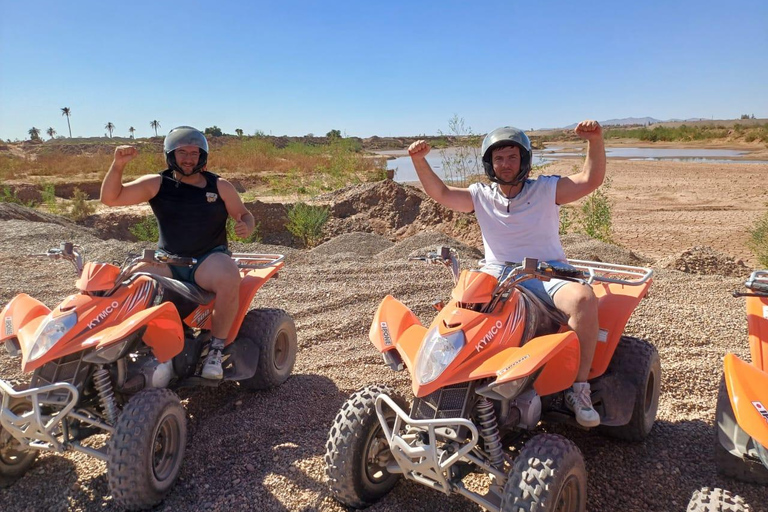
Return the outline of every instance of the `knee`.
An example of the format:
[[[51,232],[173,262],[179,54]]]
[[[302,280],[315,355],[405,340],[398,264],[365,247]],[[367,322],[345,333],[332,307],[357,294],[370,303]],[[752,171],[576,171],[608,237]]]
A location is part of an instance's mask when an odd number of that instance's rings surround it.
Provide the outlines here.
[[[590,286],[585,285],[581,285],[577,287],[575,286],[570,289],[563,308],[569,315],[577,314],[582,315],[597,316],[598,304],[598,300]]]

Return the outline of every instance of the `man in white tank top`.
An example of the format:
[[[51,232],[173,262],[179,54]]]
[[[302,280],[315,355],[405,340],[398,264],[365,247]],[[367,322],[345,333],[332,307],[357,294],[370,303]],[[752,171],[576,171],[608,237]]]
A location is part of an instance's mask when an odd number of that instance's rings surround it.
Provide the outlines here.
[[[559,207],[588,195],[602,184],[605,175],[606,161],[602,129],[596,120],[584,120],[574,129],[577,136],[587,141],[587,156],[582,172],[566,177],[542,176],[534,180],[527,178],[531,168],[532,151],[529,139],[521,130],[511,127],[498,128],[487,135],[482,145],[482,161],[491,184],[475,183],[467,189],[447,186],[432,170],[426,158],[431,148],[427,142],[420,140],[409,146],[409,152],[421,183],[428,195],[444,206],[457,211],[475,214],[482,233],[486,263],[484,270],[498,276],[504,262],[520,262],[528,256],[543,261],[566,261],[559,237]],[[592,405],[588,377],[597,342],[598,330],[597,300],[590,286],[575,282],[558,280],[542,283],[539,279],[522,283],[567,315],[569,325],[578,335],[580,342],[580,365],[575,384],[565,394],[566,405],[574,411],[577,421],[585,427],[595,427],[601,422]]]

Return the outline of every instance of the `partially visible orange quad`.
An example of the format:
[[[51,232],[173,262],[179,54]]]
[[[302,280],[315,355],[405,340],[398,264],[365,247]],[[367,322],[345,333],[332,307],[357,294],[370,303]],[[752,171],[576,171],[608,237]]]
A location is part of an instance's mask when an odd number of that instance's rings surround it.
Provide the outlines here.
[[[719,389],[716,411],[716,429],[715,458],[718,472],[740,480],[768,485],[768,270],[754,271],[745,284],[748,292],[734,292],[733,296],[746,297],[746,303],[751,363],[744,362],[731,352],[724,357],[724,376]]]
[[[14,386],[0,379],[0,486],[10,485],[29,469],[40,450],[60,452],[75,450],[106,461],[109,486],[116,504],[128,509],[145,509],[159,503],[172,488],[178,476],[184,456],[187,433],[185,410],[172,389],[197,385],[217,385],[221,382],[200,378],[201,364],[209,346],[213,295],[192,284],[140,272],[131,274],[130,269],[139,262],[190,265],[196,262],[190,258],[176,258],[147,249],[141,256],[127,258],[122,267],[107,263],[83,262],[80,248],[67,242],[41,256],[70,261],[78,272],[77,291],[52,310],[25,293],[17,295],[1,311],[0,338],[12,356],[20,356],[23,371],[32,375],[28,386]],[[295,361],[297,344],[294,322],[285,311],[274,309],[248,310],[257,290],[283,267],[282,255],[252,254],[232,254],[241,272],[240,305],[223,352],[224,380],[238,380],[245,388],[260,389],[279,385],[289,377]],[[95,434],[108,434],[107,442],[99,449],[81,441]]]
[[[391,369],[409,371],[414,397],[410,405],[386,385],[373,385],[356,392],[341,408],[330,431],[325,458],[327,478],[338,502],[361,509],[384,497],[402,476],[446,494],[459,494],[488,510],[584,511],[586,507],[587,477],[583,456],[575,444],[563,436],[539,431],[540,422],[566,422],[577,426],[574,415],[563,403],[563,392],[573,384],[580,361],[579,340],[557,311],[551,311],[519,284],[528,279],[586,279],[599,297],[600,337],[589,377],[593,403],[601,418],[600,433],[635,442],[649,435],[656,418],[662,372],[657,351],[648,341],[622,335],[625,324],[651,285],[652,270],[645,268],[570,260],[577,270],[527,259],[520,265],[509,264],[507,277],[500,280],[476,270],[459,272],[458,257],[452,249],[442,248],[422,259],[451,267],[456,283],[450,302],[434,304],[439,313],[428,328],[405,305],[388,295],[381,303],[370,328],[370,339]],[[488,475],[490,484],[483,494],[465,486],[462,480],[472,472]]]

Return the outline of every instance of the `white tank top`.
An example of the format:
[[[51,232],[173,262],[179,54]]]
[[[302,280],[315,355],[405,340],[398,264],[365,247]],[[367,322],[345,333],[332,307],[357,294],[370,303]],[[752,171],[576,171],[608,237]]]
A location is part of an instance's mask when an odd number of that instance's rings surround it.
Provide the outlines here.
[[[481,229],[487,263],[521,262],[526,257],[536,258],[542,261],[567,261],[561,244],[559,234],[559,207],[556,203],[556,193],[559,176],[541,176],[534,180],[527,179],[519,195],[509,199],[500,191],[498,184],[474,183],[469,188],[477,219]]]

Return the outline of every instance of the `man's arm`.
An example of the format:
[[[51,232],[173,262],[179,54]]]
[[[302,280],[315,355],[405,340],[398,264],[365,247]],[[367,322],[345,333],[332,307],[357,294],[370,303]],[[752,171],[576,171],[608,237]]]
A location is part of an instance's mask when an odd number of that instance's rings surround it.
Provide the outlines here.
[[[245,206],[236,190],[232,184],[225,180],[220,178],[218,181],[218,189],[222,199],[224,202],[228,213],[236,222],[234,230],[236,235],[241,238],[246,238],[253,232],[255,225],[255,219]]]
[[[469,190],[464,188],[449,187],[436,175],[429,164],[426,160],[426,156],[430,152],[431,148],[428,143],[422,140],[418,140],[411,145],[408,150],[420,181],[426,193],[433,199],[442,205],[453,210],[469,213],[475,210]]]
[[[556,203],[562,205],[575,201],[589,194],[595,190],[603,183],[606,169],[606,160],[602,129],[598,122],[593,120],[586,120],[579,123],[575,130],[576,135],[583,139],[587,140],[587,155],[583,169],[580,173],[562,178],[557,182]]]
[[[149,200],[156,195],[159,188],[161,177],[156,175],[149,175],[141,177],[123,186],[122,181],[123,170],[128,163],[138,155],[138,150],[131,146],[118,146],[115,150],[114,159],[102,183],[100,198],[102,203],[108,206],[125,206],[139,204]]]

